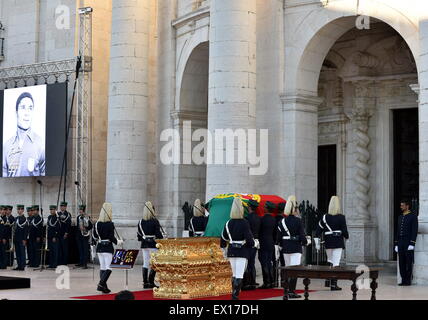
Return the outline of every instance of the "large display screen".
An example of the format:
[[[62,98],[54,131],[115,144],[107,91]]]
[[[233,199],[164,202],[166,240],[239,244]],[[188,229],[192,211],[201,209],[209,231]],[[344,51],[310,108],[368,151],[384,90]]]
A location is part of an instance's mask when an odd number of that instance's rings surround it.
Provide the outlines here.
[[[58,176],[61,174],[65,143],[67,99],[67,83],[44,85],[10,89],[0,91],[0,117],[2,125],[0,132],[2,144],[1,156],[2,162],[2,177]]]

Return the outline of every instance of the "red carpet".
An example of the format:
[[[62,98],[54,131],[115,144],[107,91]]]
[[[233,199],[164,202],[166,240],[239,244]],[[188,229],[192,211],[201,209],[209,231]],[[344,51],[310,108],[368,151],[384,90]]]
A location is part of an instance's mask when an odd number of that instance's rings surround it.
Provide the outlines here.
[[[240,300],[258,300],[271,298],[278,297],[282,297],[283,293],[283,289],[257,289],[259,290],[247,291],[242,291],[240,295]],[[135,296],[136,300],[163,300],[161,299],[157,299],[153,297],[153,290],[146,290],[144,291],[133,292]],[[111,294],[105,295],[100,294],[100,295],[87,296],[79,297],[74,297],[74,299],[93,300],[114,300],[115,294]],[[222,296],[194,299],[197,300],[231,300],[231,295],[224,295]],[[297,293],[302,294],[304,290],[296,290]]]

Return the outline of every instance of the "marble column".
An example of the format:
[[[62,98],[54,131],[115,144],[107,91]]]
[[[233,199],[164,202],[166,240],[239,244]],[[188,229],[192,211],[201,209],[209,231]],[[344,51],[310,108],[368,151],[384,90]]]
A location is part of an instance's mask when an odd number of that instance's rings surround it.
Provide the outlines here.
[[[111,202],[113,206],[113,217],[118,226],[129,227],[135,227],[138,219],[140,219],[144,204],[147,199],[150,181],[148,171],[150,143],[148,126],[149,124],[148,67],[149,29],[149,0],[114,0],[112,10],[112,24],[110,70],[110,78],[108,117],[106,201]],[[125,239],[135,238],[136,237],[124,234]]]
[[[210,30],[209,102],[208,111],[208,128],[212,135],[219,129],[229,129],[233,130],[255,128],[256,92],[256,0],[211,0]],[[213,163],[207,165],[206,195],[208,199],[219,193],[238,192],[250,193],[256,191],[251,186],[249,168],[249,164],[238,164],[237,139],[235,139],[234,156],[235,154],[234,164],[227,164],[224,160],[222,165],[215,161],[216,156],[224,152],[224,148],[219,146],[213,146]]]
[[[346,214],[350,236],[347,248],[347,262],[372,262],[376,261],[376,225],[371,216],[370,211],[371,196],[370,171],[370,165],[371,155],[369,149],[371,138],[369,134],[369,126],[370,118],[373,116],[376,104],[375,89],[375,82],[366,80],[352,82],[355,90],[353,105],[353,109],[350,115],[351,123],[353,130],[354,168],[354,185],[355,187],[353,201],[353,211]]]

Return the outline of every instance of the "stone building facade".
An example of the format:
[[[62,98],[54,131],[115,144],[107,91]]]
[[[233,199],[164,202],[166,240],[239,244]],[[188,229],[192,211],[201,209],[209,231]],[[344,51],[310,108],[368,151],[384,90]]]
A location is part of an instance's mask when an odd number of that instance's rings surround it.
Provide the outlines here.
[[[73,57],[76,53],[76,7],[94,6],[94,70],[93,74],[94,148],[92,163],[95,171],[93,211],[105,200],[113,203],[115,217],[129,248],[137,245],[135,228],[146,200],[153,201],[168,235],[180,236],[185,221],[180,206],[197,198],[210,199],[214,194],[232,192],[287,195],[296,194],[299,200],[307,200],[323,209],[331,192],[339,195],[349,224],[350,234],[345,260],[351,263],[371,263],[394,260],[393,241],[399,197],[410,197],[419,200],[419,233],[416,249],[415,282],[428,284],[428,6],[424,0],[168,0],[61,1],[71,8],[71,28],[59,31],[55,27],[55,9],[61,2],[54,0],[22,1],[3,1],[0,8],[0,20],[5,27],[5,60],[0,63],[0,68]],[[159,158],[165,142],[160,137],[168,129],[185,130],[191,120],[193,133],[198,129],[269,129],[269,158],[267,173],[259,176],[249,175],[249,165],[229,165],[185,163],[166,165]],[[0,187],[7,202],[18,202],[18,192],[28,202],[35,201],[37,194],[35,181],[28,179],[12,181],[1,179]],[[47,181],[50,200],[54,199],[58,180],[50,177]],[[191,138],[181,135],[179,141],[181,146]],[[182,155],[192,151],[184,148]]]

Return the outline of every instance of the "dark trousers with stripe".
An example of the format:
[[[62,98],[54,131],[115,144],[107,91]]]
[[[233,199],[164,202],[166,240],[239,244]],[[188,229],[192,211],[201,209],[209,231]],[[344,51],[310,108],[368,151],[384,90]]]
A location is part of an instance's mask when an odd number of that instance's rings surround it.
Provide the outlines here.
[[[399,263],[400,275],[402,279],[402,283],[405,284],[411,284],[413,267],[414,259],[414,250],[407,250],[403,251],[398,251]]]
[[[23,270],[25,269],[26,263],[25,250],[25,246],[22,241],[22,240],[14,242],[16,259],[17,261],[17,268]]]
[[[82,237],[77,237],[77,242],[79,254],[79,264],[82,265],[87,265],[88,260],[89,256],[89,245],[88,238]]]
[[[0,269],[6,269],[7,267],[7,257],[6,252],[7,248],[7,244],[4,244],[2,240],[0,242]]]

